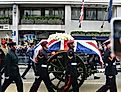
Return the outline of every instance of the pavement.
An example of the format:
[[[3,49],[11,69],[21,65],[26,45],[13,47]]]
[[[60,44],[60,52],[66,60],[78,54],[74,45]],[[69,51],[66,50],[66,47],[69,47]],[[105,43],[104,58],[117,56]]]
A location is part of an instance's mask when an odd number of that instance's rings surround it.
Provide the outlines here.
[[[101,79],[94,80],[93,75],[87,78],[87,80],[85,80],[85,81],[82,86],[81,86],[79,90],[81,90],[78,92],[96,92],[96,90],[100,88],[104,83],[105,85],[105,77],[104,73],[97,73],[97,76],[101,77],[99,78]],[[27,73],[26,78],[28,79],[24,80],[23,79],[24,87],[24,92],[29,92],[30,87],[31,87],[34,80],[34,74],[32,69],[29,69],[31,70]],[[121,92],[121,74],[120,72],[117,76],[117,84],[118,92]],[[11,84],[6,90],[6,92],[17,92],[15,84]],[[44,83],[42,82],[37,92],[48,92]],[[22,74],[24,71],[26,66],[20,66],[20,73]]]

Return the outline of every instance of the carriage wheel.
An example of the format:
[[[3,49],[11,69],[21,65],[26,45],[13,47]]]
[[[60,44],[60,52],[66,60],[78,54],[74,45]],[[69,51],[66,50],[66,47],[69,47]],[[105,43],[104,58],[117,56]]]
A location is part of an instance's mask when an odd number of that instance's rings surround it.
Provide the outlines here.
[[[66,71],[65,64],[67,56],[66,58],[66,52],[61,52],[49,58],[49,64],[50,62],[48,69],[50,77],[52,84],[55,89],[60,89],[63,85],[64,87],[65,81],[64,83],[65,79],[65,73],[66,73],[65,69]],[[78,79],[79,87],[82,85],[85,79],[86,69],[85,71],[85,66],[82,59],[77,55],[76,56],[76,60],[78,64],[78,69],[77,67],[78,73]]]

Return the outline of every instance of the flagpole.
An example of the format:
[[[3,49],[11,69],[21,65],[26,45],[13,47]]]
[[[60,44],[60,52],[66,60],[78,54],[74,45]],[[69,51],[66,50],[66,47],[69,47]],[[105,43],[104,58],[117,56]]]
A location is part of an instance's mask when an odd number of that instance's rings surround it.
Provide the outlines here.
[[[106,10],[107,12],[106,14],[105,12],[104,18],[102,23],[101,28],[103,28],[105,21],[107,14],[108,16],[108,20],[109,24],[112,17],[112,6],[113,0],[110,0]]]
[[[102,23],[101,28],[103,28],[105,23],[105,20],[108,14],[108,7],[110,6],[107,6],[107,8],[103,18],[103,22]]]

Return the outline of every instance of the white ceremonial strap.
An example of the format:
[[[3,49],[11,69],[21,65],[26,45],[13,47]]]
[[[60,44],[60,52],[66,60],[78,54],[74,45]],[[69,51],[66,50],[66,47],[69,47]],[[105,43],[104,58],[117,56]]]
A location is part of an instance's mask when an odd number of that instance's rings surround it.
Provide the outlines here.
[[[108,66],[107,62],[105,65]]]
[[[114,65],[116,65],[115,61],[113,64]]]
[[[46,69],[47,65],[43,65],[42,63],[41,67],[45,67]]]
[[[71,65],[77,65],[77,63],[71,63]]]

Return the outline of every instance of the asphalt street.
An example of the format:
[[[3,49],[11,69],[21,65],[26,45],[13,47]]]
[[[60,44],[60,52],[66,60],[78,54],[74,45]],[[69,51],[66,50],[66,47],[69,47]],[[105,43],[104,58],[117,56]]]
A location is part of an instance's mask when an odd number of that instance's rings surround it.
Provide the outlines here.
[[[93,75],[87,78],[87,80],[85,80],[84,84],[80,87],[80,91],[78,92],[97,92],[95,91],[99,88],[104,84],[105,84],[105,78],[104,73],[97,73],[97,76],[102,77],[100,79],[94,80]],[[24,92],[29,92],[29,90],[34,80],[34,76],[32,68],[27,74],[26,77],[28,79],[24,80],[23,79],[24,87]],[[121,74],[120,72],[117,76],[117,82],[118,92],[121,92]],[[12,84],[7,88],[6,92],[17,92],[15,84],[14,83]],[[38,92],[47,92],[47,90],[45,84],[42,82],[38,90]],[[25,68],[21,68],[20,71],[21,75],[22,74]]]

